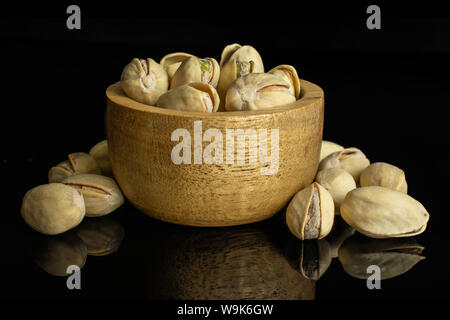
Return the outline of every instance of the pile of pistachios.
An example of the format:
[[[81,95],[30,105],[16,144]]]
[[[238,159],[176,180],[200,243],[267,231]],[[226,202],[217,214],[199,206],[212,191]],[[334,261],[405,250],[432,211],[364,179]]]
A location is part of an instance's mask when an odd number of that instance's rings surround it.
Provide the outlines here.
[[[48,173],[49,183],[32,188],[25,195],[22,203],[21,214],[26,223],[35,230],[41,233],[49,235],[59,234],[74,228],[80,224],[84,217],[97,217],[106,215],[114,211],[123,204],[124,198],[117,184],[112,177],[111,165],[109,161],[107,140],[104,140],[92,147],[88,153],[78,152],[69,154],[68,159],[51,168]]]
[[[429,218],[429,214],[422,204],[407,194],[407,184],[404,171],[393,165],[382,162],[371,163],[362,151],[357,148],[345,148],[330,141],[323,141],[321,151],[319,168],[313,183],[300,191],[293,197],[286,210],[286,223],[293,235],[300,239],[321,239],[328,235],[332,229],[335,214],[339,214],[346,223],[360,233],[371,238],[393,238],[414,236],[425,231]]]
[[[219,64],[216,59],[208,57],[200,58],[188,53],[178,52],[167,54],[158,63],[151,58],[143,59],[134,58],[122,71],[120,84],[122,89],[128,97],[142,103],[163,108],[190,111],[207,112],[228,111],[263,110],[294,102],[300,97],[300,82],[296,69],[290,65],[279,65],[265,73],[262,58],[256,49],[251,46],[234,43],[226,46],[222,52]]]

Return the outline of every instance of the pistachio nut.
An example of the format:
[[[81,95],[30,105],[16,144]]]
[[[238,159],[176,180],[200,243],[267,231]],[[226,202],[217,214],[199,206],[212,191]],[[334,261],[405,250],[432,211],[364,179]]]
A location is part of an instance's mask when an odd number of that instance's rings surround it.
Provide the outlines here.
[[[56,236],[40,235],[35,235],[30,239],[29,248],[30,254],[35,263],[41,268],[48,273],[55,276],[66,277],[69,275],[67,272],[69,266],[73,265],[77,266],[81,269],[85,264],[87,257],[87,248],[83,241],[75,234],[73,230]]]
[[[170,86],[171,89],[183,85],[188,84],[192,82],[203,82],[209,84],[214,87],[216,87],[218,82],[220,72],[220,68],[218,62],[213,58],[205,58],[201,59],[196,57],[187,57],[181,64],[171,79]]]
[[[164,67],[159,64],[149,57],[147,60],[134,58],[122,71],[120,84],[122,89],[128,97],[142,103],[154,106],[160,95],[167,91],[169,86],[169,80],[168,75]]]
[[[32,188],[24,196],[21,209],[21,214],[26,223],[32,228],[37,231],[44,234],[51,235],[59,234],[75,227],[81,222],[85,215],[85,204],[82,194],[77,190],[60,183],[51,183]]]
[[[315,182],[301,190],[293,197],[286,210],[286,223],[291,233],[301,240],[308,239],[320,239],[328,235],[332,228],[334,217],[334,203],[331,194],[322,186]]]
[[[48,178],[50,183],[59,182],[72,175],[80,173],[84,173],[101,174],[102,170],[96,160],[90,155],[84,152],[76,152],[68,155],[68,160],[64,161],[53,167],[49,170],[48,174]]]
[[[96,144],[90,149],[89,154],[91,156],[95,159],[98,165],[101,169],[102,174],[111,177],[113,177],[111,164],[108,151],[108,144],[107,140],[104,140]]]
[[[324,169],[333,168],[341,168],[349,172],[353,177],[356,183],[359,183],[359,178],[361,173],[364,169],[370,165],[370,161],[367,158],[362,151],[356,148],[346,148],[342,150],[332,153],[326,157],[320,162],[319,167],[319,171]]]
[[[362,171],[360,178],[360,186],[380,186],[407,193],[407,184],[404,171],[397,167],[393,165],[387,163],[381,162],[371,163],[367,168]]]
[[[316,176],[315,181],[328,190],[333,198],[334,202],[335,211],[339,212],[341,204],[348,192],[356,188],[356,184],[354,179],[351,174],[344,170],[340,168],[330,168],[319,171]]]
[[[344,147],[333,142],[329,141],[323,140],[321,146],[320,160],[318,161],[321,161],[326,157],[332,153],[339,151],[344,150]]]
[[[331,264],[332,259],[330,245],[326,239],[322,239],[318,240],[307,240],[302,242],[302,245],[300,257],[300,271],[303,276],[309,279],[317,281],[328,269]]]
[[[105,215],[111,213],[123,204],[124,200],[123,196],[118,186],[114,180],[108,177],[94,174],[78,174],[65,179],[62,183],[73,188],[80,191],[84,199],[87,217],[96,217]]]
[[[216,112],[218,109],[220,100],[215,88],[208,84],[201,82],[193,82],[182,86],[171,89],[159,98],[156,104],[159,107],[163,108],[188,111],[207,112]]]
[[[178,68],[185,59],[189,57],[195,57],[191,54],[182,52],[176,52],[165,55],[160,61],[160,65],[164,67],[167,72],[169,79],[171,79],[177,70]]]
[[[429,218],[429,214],[422,204],[410,196],[402,192],[379,186],[369,186],[355,189],[349,192],[341,205],[341,216],[348,224],[364,235],[374,238],[407,237],[422,233],[426,228]]]
[[[124,229],[120,223],[108,217],[101,217],[97,219],[91,219],[85,220],[74,230],[87,246],[87,254],[93,256],[104,256],[112,253],[118,250],[124,237]]]
[[[224,110],[224,99],[230,85],[237,79],[242,76],[252,73],[264,73],[264,66],[261,57],[254,47],[247,45],[242,46],[236,43],[225,46],[221,54],[220,67],[221,71],[217,87],[218,94],[222,102],[220,109],[220,111]]]
[[[291,103],[296,101],[295,97],[289,91],[289,84],[281,78],[271,74],[265,73],[252,73],[238,78],[228,89],[225,100],[225,110],[230,111],[261,110],[268,109]]]
[[[425,258],[422,254],[424,247],[418,244],[415,239],[411,238],[381,239],[372,239],[361,236],[359,237],[355,235],[345,241],[339,250],[338,257],[346,273],[358,279],[367,279],[371,274],[367,272],[369,266],[374,265],[380,267],[380,280],[392,278],[408,272],[412,267]]]
[[[270,70],[268,73],[271,74],[278,76],[285,80],[289,85],[289,92],[297,99],[299,99],[301,90],[300,81],[299,77],[296,70],[293,66],[289,65],[279,65]]]

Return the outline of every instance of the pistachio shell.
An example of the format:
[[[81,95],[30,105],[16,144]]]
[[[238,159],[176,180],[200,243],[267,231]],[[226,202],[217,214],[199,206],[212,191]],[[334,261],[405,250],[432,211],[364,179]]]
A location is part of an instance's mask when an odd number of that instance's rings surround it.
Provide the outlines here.
[[[293,235],[302,240],[307,239],[320,239],[326,236],[331,230],[334,219],[334,204],[330,193],[318,183],[315,182],[298,192],[293,198],[286,209],[286,222],[289,229]]]
[[[51,183],[49,184],[41,185],[31,189],[24,196],[21,209],[21,214],[26,223],[32,228],[37,231],[44,234],[51,235],[59,234],[75,227],[81,222],[85,215],[85,205],[83,197],[80,192],[61,183]]]
[[[92,174],[78,174],[65,179],[62,183],[78,190],[82,193],[84,199],[86,210],[86,216],[91,217],[103,216],[112,212],[122,205],[124,201],[123,196],[118,186],[113,179],[104,176]]]
[[[150,58],[146,60],[134,58],[123,70],[120,83],[122,89],[127,96],[139,102],[150,105],[155,105],[156,102],[160,95],[167,91],[169,86],[169,80],[168,75],[164,67]]]
[[[81,173],[98,174],[102,174],[101,169],[98,165],[95,159],[90,155],[84,152],[75,152],[77,153],[72,153],[68,155],[69,162],[71,166],[73,169],[74,173]]]
[[[102,174],[107,176],[112,177],[112,170],[108,149],[108,144],[107,140],[103,140],[92,147],[89,152],[89,155],[93,157],[96,161],[99,167],[101,168]]]
[[[429,214],[421,203],[404,193],[391,189],[378,186],[369,186],[355,189],[349,192],[341,205],[341,216],[347,223],[361,233],[370,237],[375,238],[404,237],[411,236],[422,233],[425,229],[429,218]]]
[[[161,96],[157,102],[156,106],[163,108],[188,111],[207,112],[214,112],[218,109],[220,101],[219,97],[215,88],[208,84],[200,82],[193,82],[186,85],[183,85],[170,90]]]
[[[217,85],[220,73],[220,68],[218,62],[213,58],[208,58],[200,59],[196,57],[187,57],[181,64],[173,76],[170,83],[170,89],[193,82],[203,82],[209,84],[214,87],[218,86]]]
[[[319,171],[316,176],[315,181],[329,191],[334,201],[335,211],[339,212],[341,204],[348,192],[356,188],[356,184],[354,179],[351,174],[344,170],[339,168],[331,168]]]
[[[229,87],[236,79],[249,73],[264,73],[264,66],[261,57],[255,48],[248,45],[240,46],[242,45],[236,44],[227,45],[224,49],[221,56],[220,67],[221,71],[217,87],[218,94],[222,102],[219,111],[224,111],[224,99]]]
[[[373,163],[365,169],[361,174],[360,178],[360,182],[361,186],[380,186],[407,193],[407,184],[404,171],[397,167],[387,163],[381,162],[376,162],[378,163]]]
[[[320,161],[321,161],[326,157],[332,153],[339,151],[344,150],[344,147],[333,142],[329,141],[323,140],[321,146]]]
[[[278,76],[285,80],[289,85],[289,90],[292,95],[297,99],[299,99],[301,90],[300,81],[299,77],[296,70],[293,66],[289,65],[279,65],[270,70],[268,73]]]
[[[373,239],[354,236],[343,243],[338,253],[338,257],[345,271],[350,275],[359,279],[367,279],[370,275],[366,269],[371,265],[377,265],[380,269],[380,281],[398,276],[407,272],[420,261],[426,258],[421,255],[424,247],[420,245],[412,238],[380,239]]]
[[[353,177],[356,183],[358,183],[360,175],[363,170],[370,165],[370,161],[367,158],[362,151],[356,148],[346,148],[346,149],[333,153],[324,158],[320,163],[319,167],[319,171],[324,169],[333,168],[341,168],[349,172]]]
[[[174,52],[176,53],[171,53],[164,56],[160,61],[160,63],[166,70],[170,79],[171,79],[177,70],[178,68],[185,59],[189,57],[195,57],[191,54],[182,52]]]
[[[262,110],[272,108],[290,103],[295,102],[295,97],[289,93],[289,84],[279,77],[266,73],[251,73],[236,80],[230,87],[226,95],[225,108],[228,111]]]
[[[63,181],[66,178],[74,174],[76,174],[75,173],[69,161],[67,160],[66,160],[51,168],[50,169],[48,173],[48,177],[49,183],[55,183]]]

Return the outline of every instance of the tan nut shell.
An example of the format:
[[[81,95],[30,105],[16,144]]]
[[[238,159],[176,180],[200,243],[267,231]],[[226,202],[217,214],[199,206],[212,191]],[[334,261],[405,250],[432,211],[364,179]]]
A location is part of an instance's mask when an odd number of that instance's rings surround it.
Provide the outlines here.
[[[181,64],[171,79],[170,84],[170,89],[194,82],[203,82],[202,80],[201,59],[194,57],[187,57]],[[208,60],[211,65],[211,78],[207,83],[214,87],[218,86],[217,85],[220,73],[220,68],[218,62],[213,58],[205,58],[202,60]]]
[[[298,74],[296,70],[293,66],[289,65],[279,65],[270,70],[268,73],[278,76],[285,80],[285,81],[289,83],[289,90],[291,94],[295,96],[296,99],[299,99],[301,90],[300,81]]]
[[[369,166],[361,173],[360,180],[360,186],[380,186],[388,188],[402,192],[407,194],[407,184],[404,171],[397,167],[387,163],[381,162],[376,162],[378,163],[373,163]]]
[[[75,152],[77,153],[72,153],[68,155],[69,162],[71,166],[75,173],[77,173],[102,174],[101,169],[95,159],[90,155],[84,152]]]
[[[251,73],[245,76],[242,76],[233,83],[228,90],[225,100],[225,110],[230,111],[261,110],[269,109],[297,101],[295,97],[289,93],[289,84],[284,80],[274,75],[266,73]]]
[[[37,231],[44,234],[51,235],[59,234],[75,227],[81,222],[85,215],[85,204],[82,194],[77,190],[60,183],[51,183],[49,184],[41,185],[31,189],[24,196],[21,209],[21,214],[26,223],[32,228]]]
[[[126,65],[122,72],[120,84],[122,89],[128,97],[142,103],[154,106],[159,96],[168,90],[169,84],[169,80],[168,75],[164,67],[159,64],[149,57],[147,61],[143,60],[147,63],[145,71],[139,59],[135,58],[127,65]]]
[[[91,217],[103,216],[112,212],[122,205],[124,201],[123,196],[118,186],[114,180],[108,177],[94,174],[79,174],[67,178],[61,182],[80,191],[83,195],[86,209],[86,216]]]
[[[339,168],[331,168],[319,171],[316,176],[315,181],[317,182],[330,192],[330,193],[333,198],[336,212],[339,212],[341,204],[348,192],[356,188],[356,184],[354,179],[351,174],[344,170]]]
[[[50,169],[48,173],[48,177],[49,183],[55,183],[63,181],[66,178],[74,174],[76,174],[75,173],[69,161],[67,160],[66,160],[51,168]]]
[[[160,63],[166,70],[170,79],[171,79],[177,70],[178,68],[185,59],[189,57],[194,57],[194,55],[188,53],[180,52],[174,52],[176,53],[171,53],[164,56],[160,61]]]
[[[354,178],[356,183],[358,183],[360,175],[363,170],[370,165],[370,161],[367,158],[362,151],[356,148],[346,148],[346,149],[333,153],[324,158],[320,163],[319,167],[319,171],[324,169],[333,168],[341,168],[349,172]]]
[[[315,238],[320,239],[328,235],[331,230],[334,220],[334,204],[331,194],[323,187],[315,181],[314,183],[303,189],[296,194],[290,202],[286,210],[286,222],[289,229],[293,235],[302,240]],[[308,215],[311,217],[309,221],[317,221],[317,223],[311,226],[307,221]],[[314,200],[315,196],[317,196],[317,202]],[[316,228],[319,230],[314,230]]]
[[[112,170],[108,149],[108,144],[107,140],[103,140],[96,144],[90,149],[89,154],[91,156],[95,159],[99,167],[101,168],[102,174],[107,176],[112,177]]]
[[[344,150],[344,147],[333,142],[329,141],[323,140],[321,146],[320,161],[321,161],[326,157],[331,154],[338,151]]]
[[[369,186],[355,189],[349,192],[341,205],[341,216],[348,224],[364,235],[374,238],[404,237],[416,235],[422,233],[425,229],[429,218],[429,214],[421,203],[404,193],[387,188],[376,186]]]
[[[264,66],[261,57],[254,47],[247,45],[242,46],[236,43],[226,46],[222,52],[221,56],[220,65],[221,70],[217,88],[218,93],[222,102],[219,112],[220,111],[224,110],[224,99],[230,85],[238,78],[237,74],[238,70],[238,63],[243,62],[250,63],[252,67],[250,72],[257,73],[264,73]]]
[[[377,265],[380,269],[381,280],[392,278],[408,272],[412,267],[426,257],[420,255],[425,247],[419,245],[413,238],[379,239],[374,239],[358,237],[352,237],[343,243],[338,252],[338,257],[346,273],[358,279],[367,279],[371,274],[367,272],[367,268],[371,265]]]
[[[157,102],[157,106],[162,108],[180,110],[188,111],[207,112],[207,106],[204,100],[202,93],[206,93],[210,97],[213,104],[212,107],[212,112],[218,111],[220,100],[215,88],[205,83],[199,82],[194,82],[170,90],[161,96]]]

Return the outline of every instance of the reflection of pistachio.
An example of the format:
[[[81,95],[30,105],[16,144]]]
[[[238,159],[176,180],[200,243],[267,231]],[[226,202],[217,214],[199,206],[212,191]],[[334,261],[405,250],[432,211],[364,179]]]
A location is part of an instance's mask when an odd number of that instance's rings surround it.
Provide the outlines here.
[[[307,240],[302,242],[302,248],[300,256],[300,270],[303,276],[309,279],[314,280],[318,280],[325,272],[329,267],[331,263],[332,259],[330,247],[328,241],[324,239],[319,240]]]
[[[376,186],[368,186],[355,189],[349,192],[341,205],[341,216],[347,223],[361,233],[374,238],[407,237],[419,234],[425,231],[429,218],[429,214],[422,204],[413,198],[406,194],[392,189]]]
[[[340,247],[344,241],[355,233],[355,229],[351,227],[338,215],[335,219],[332,231],[326,239],[329,242],[331,253],[332,258],[338,258],[338,251]]]
[[[67,269],[70,265],[75,265],[81,268],[84,266],[87,256],[87,250],[86,246],[83,242],[72,230],[63,234],[55,236],[33,235],[33,239],[30,242],[31,255],[34,261],[45,271],[50,274],[57,276],[68,276]]]
[[[121,224],[114,220],[106,217],[99,217],[101,218],[84,220],[79,227],[75,229],[76,234],[81,238],[86,245],[88,255],[95,256],[104,256],[112,253],[118,250],[124,236],[124,230]]]
[[[338,253],[339,259],[345,271],[350,275],[356,278],[363,279],[367,279],[370,274],[367,273],[367,268],[371,265],[377,265],[380,269],[381,280],[395,277],[405,273],[421,260],[426,259],[421,255],[424,247],[420,246],[413,238],[383,239],[372,239],[355,235],[346,240],[342,245]]]
[[[315,182],[298,192],[293,198],[286,209],[286,222],[289,229],[293,235],[302,240],[307,239],[320,239],[326,236],[331,230],[333,224],[335,212],[334,211],[334,205],[332,197],[328,191],[318,183]]]
[[[361,186],[380,186],[407,193],[407,184],[404,171],[397,167],[387,163],[381,162],[376,162],[378,163],[373,163],[362,171],[360,178],[360,182]]]

